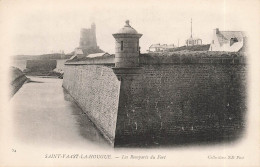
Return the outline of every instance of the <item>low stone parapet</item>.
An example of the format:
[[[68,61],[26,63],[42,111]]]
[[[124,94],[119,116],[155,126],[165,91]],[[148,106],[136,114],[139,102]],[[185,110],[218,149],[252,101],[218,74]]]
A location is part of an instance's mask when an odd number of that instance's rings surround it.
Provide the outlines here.
[[[11,67],[10,70],[10,81],[9,79],[10,87],[10,96],[12,97],[22,86],[28,79],[23,73],[20,69],[13,67]]]

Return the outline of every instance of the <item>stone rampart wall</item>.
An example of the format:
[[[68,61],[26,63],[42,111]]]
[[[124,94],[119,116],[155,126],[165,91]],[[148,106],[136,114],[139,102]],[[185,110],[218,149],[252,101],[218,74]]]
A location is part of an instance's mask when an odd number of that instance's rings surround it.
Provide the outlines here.
[[[21,70],[15,67],[11,67],[10,70],[10,96],[13,96],[22,86],[27,79],[27,77],[23,74]]]
[[[229,54],[222,54],[218,53],[209,55],[205,52],[192,54],[183,54],[160,56],[152,54],[146,55],[141,55],[139,60],[140,68],[133,70],[137,73],[131,75],[124,69],[114,69],[113,57],[87,59],[80,62],[67,62],[66,65],[63,85],[82,108],[102,132],[106,136],[117,146],[126,145],[138,145],[197,142],[206,141],[222,141],[226,139],[235,139],[242,134],[245,125],[244,116],[246,109],[246,61],[245,56],[231,53]],[[121,70],[120,74],[114,74]]]
[[[64,73],[63,86],[70,94],[75,100],[82,109],[88,116],[97,127],[110,142],[114,143],[115,134],[116,118],[117,120],[118,103],[120,87],[120,81],[118,81],[116,76],[110,66],[98,65],[89,65],[67,64]]]
[[[240,135],[244,126],[244,114],[246,110],[245,100],[246,96],[246,70],[245,65],[237,64],[233,65],[219,64],[166,64],[162,65],[158,64],[156,65],[143,65],[143,72],[138,76],[129,76],[121,77],[121,86],[120,99],[117,123],[116,137],[116,141],[115,145],[136,144],[155,144],[204,141],[223,140],[227,138],[235,138]]]
[[[51,71],[55,69],[57,65],[57,60],[27,60],[26,64],[26,68],[32,71]]]

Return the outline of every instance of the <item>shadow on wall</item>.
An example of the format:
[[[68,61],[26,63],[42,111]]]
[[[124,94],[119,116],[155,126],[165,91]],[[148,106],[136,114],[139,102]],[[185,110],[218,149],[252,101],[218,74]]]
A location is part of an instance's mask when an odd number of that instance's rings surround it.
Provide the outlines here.
[[[70,107],[73,108],[72,113],[76,119],[77,123],[79,126],[79,131],[80,135],[86,139],[88,141],[93,142],[91,143],[101,144],[105,146],[109,146],[109,144],[105,138],[102,135],[93,123],[88,117],[78,106],[73,98],[68,93],[65,89],[63,89],[64,99],[64,100],[72,102]]]

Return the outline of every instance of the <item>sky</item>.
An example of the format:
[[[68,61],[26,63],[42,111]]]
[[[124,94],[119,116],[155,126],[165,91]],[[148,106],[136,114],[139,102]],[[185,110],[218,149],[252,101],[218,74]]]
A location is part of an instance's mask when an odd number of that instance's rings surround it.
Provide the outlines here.
[[[120,1],[114,0],[106,1],[102,0],[88,1],[48,1],[37,1],[23,0],[19,1],[11,0],[4,3],[0,6],[2,10],[1,15],[1,23],[5,24],[2,33],[8,37],[8,45],[10,46],[12,55],[36,55],[63,51],[69,53],[79,46],[80,28],[90,28],[92,22],[96,23],[96,33],[98,46],[107,53],[114,53],[114,39],[112,35],[125,25],[125,20],[130,20],[130,25],[143,35],[140,40],[141,52],[146,52],[151,44],[159,43],[162,44],[172,44],[181,46],[185,44],[185,40],[190,37],[190,22],[192,17],[193,23],[193,37],[197,37],[202,39],[203,44],[210,44],[214,28],[219,28],[220,30],[246,31],[250,28],[246,24],[253,15],[239,14],[242,6],[246,10],[250,10],[249,6],[253,6],[252,2],[242,1],[220,0],[216,1],[202,0],[193,1],[189,0],[185,1],[174,0],[170,1],[166,0],[159,1],[149,0],[128,0]],[[247,2],[250,4],[247,8]]]

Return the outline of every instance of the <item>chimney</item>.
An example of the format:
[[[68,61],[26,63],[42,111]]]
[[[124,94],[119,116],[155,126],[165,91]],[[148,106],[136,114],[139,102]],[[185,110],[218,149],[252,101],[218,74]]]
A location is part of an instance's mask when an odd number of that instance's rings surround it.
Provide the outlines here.
[[[230,46],[231,46],[236,42],[238,42],[237,38],[231,38],[230,41]]]

